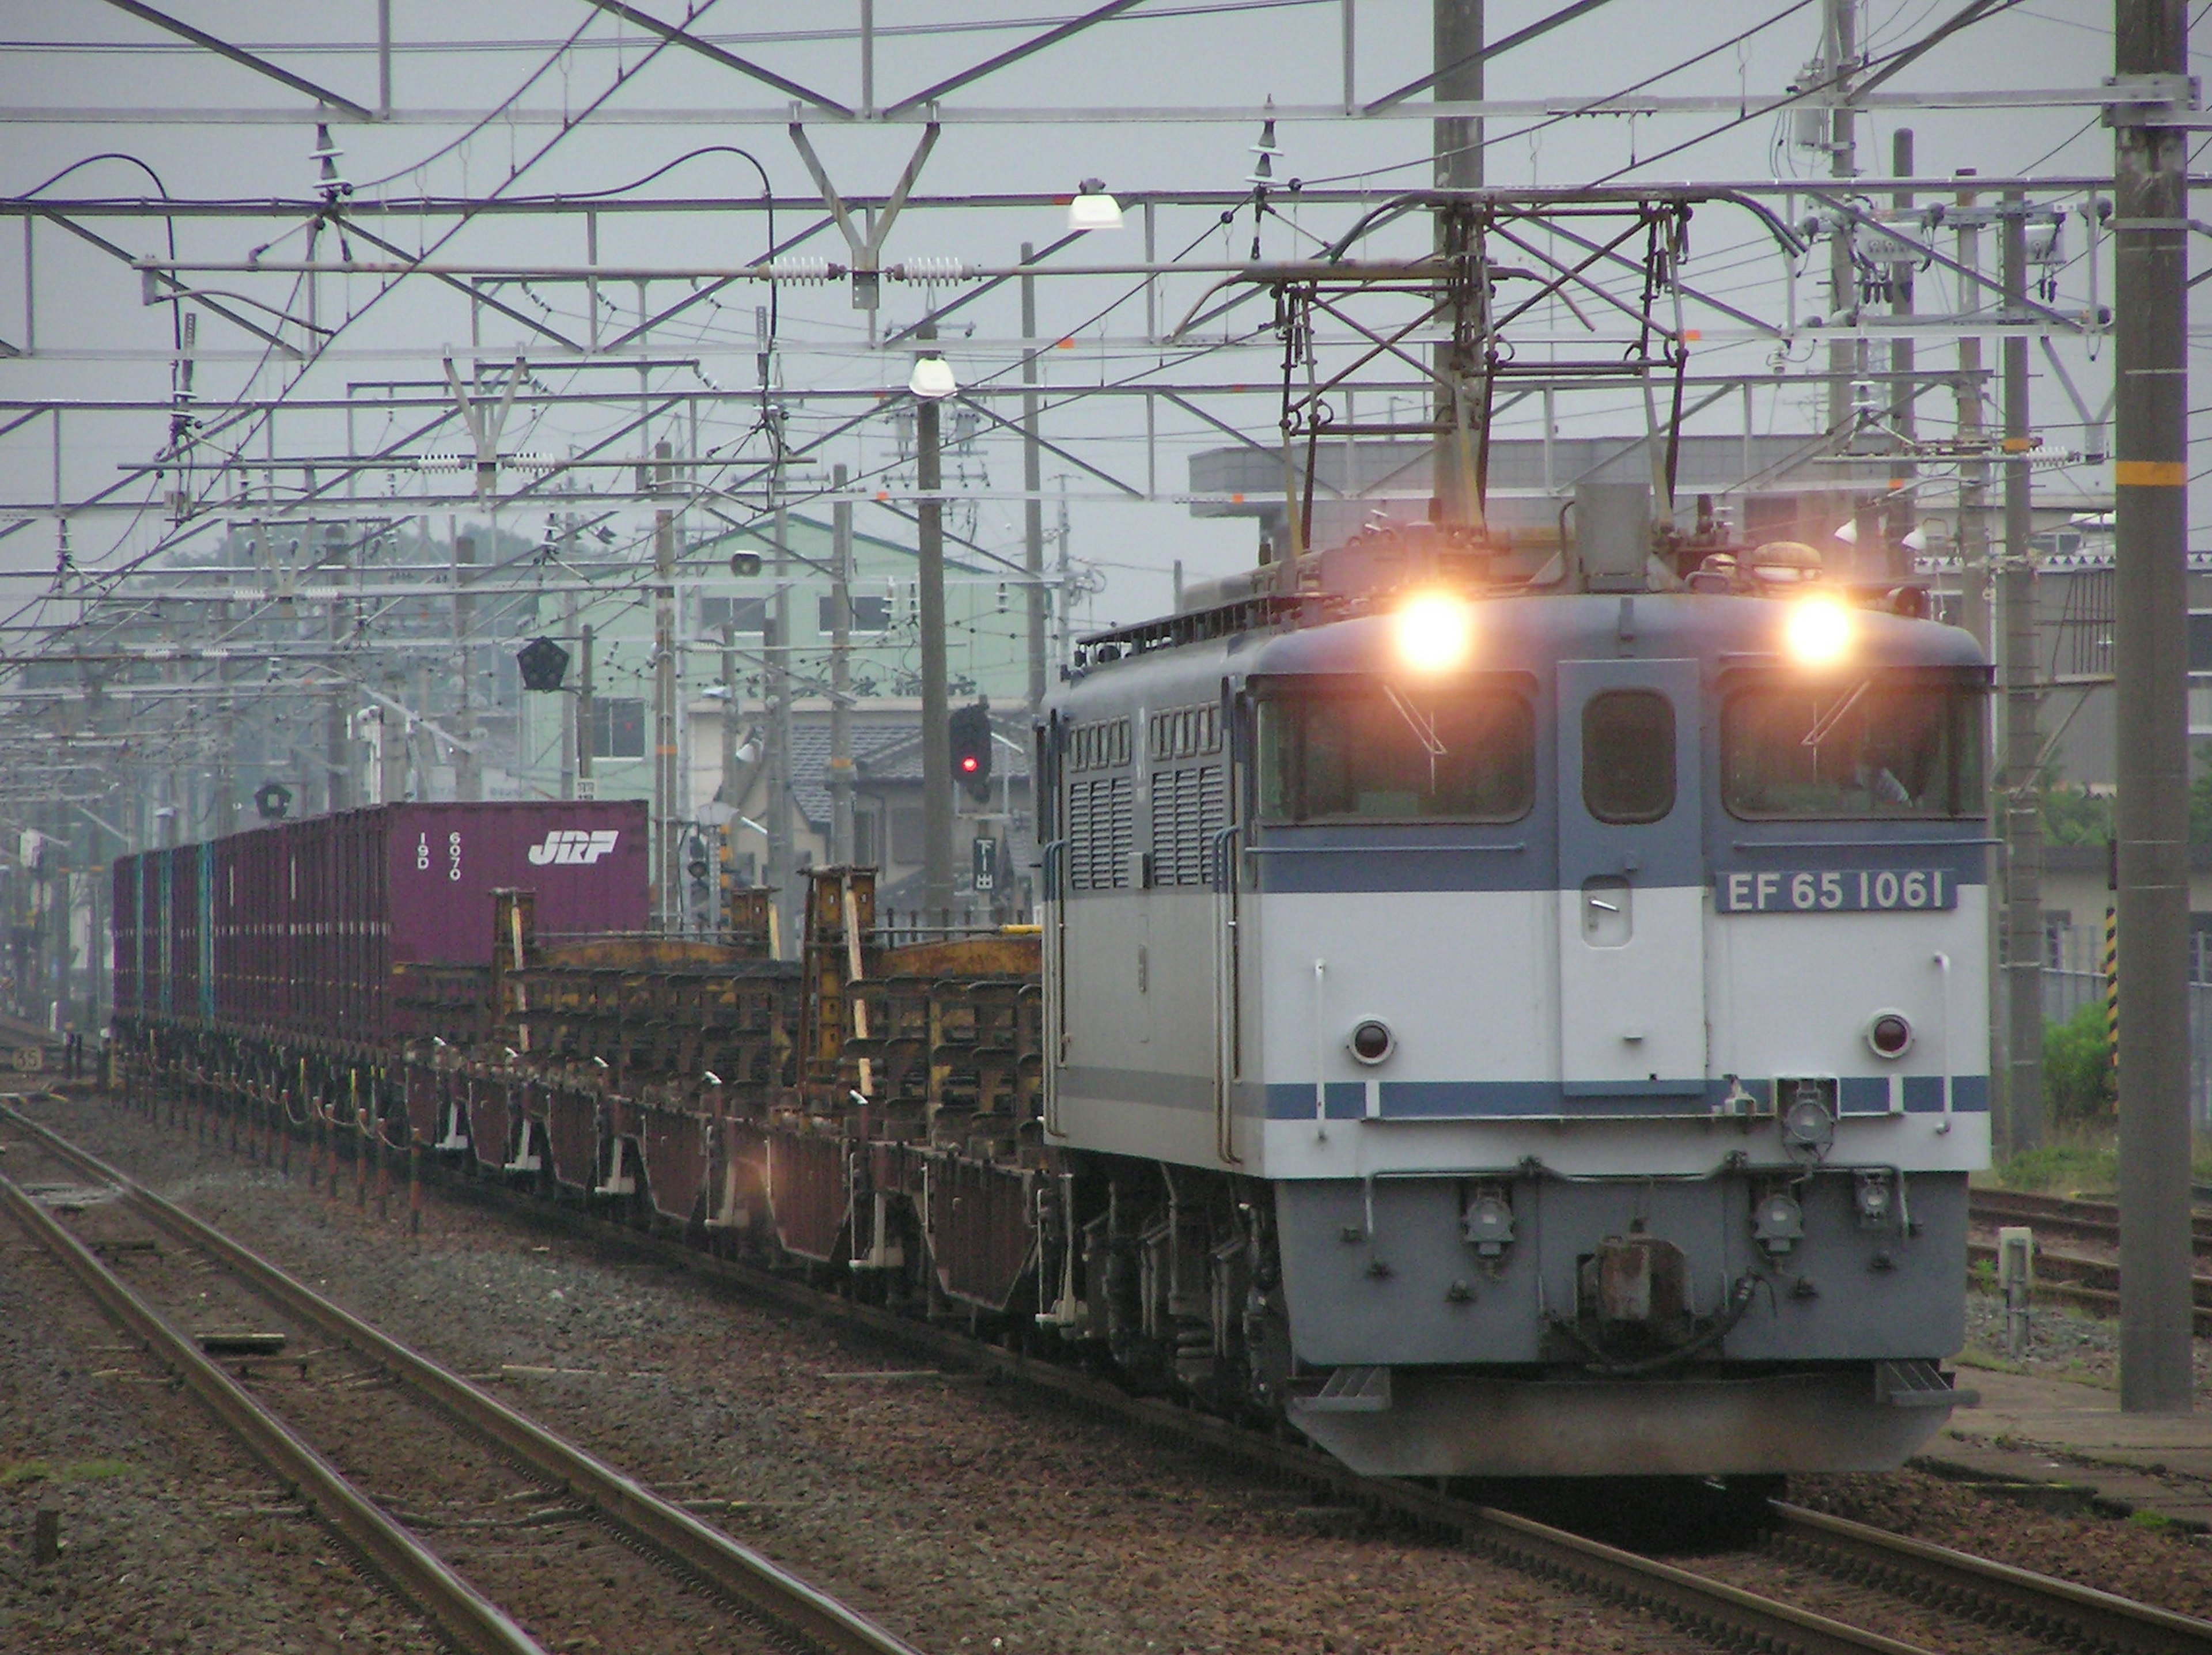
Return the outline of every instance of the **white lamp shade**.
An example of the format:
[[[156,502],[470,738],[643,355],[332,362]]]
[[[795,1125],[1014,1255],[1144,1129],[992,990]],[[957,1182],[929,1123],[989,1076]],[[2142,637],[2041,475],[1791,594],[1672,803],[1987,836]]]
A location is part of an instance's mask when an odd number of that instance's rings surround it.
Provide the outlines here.
[[[924,399],[935,400],[952,396],[958,389],[957,380],[949,363],[940,356],[933,354],[918,356],[909,376],[908,387],[913,395]]]
[[[1073,197],[1067,212],[1067,228],[1072,233],[1100,230],[1118,230],[1123,227],[1123,215],[1119,204],[1112,195],[1101,192],[1087,192]]]
[[[1847,545],[1856,545],[1859,538],[1856,520],[1849,520],[1835,531],[1833,538]]]
[[[1904,547],[1916,553],[1925,551],[1928,543],[1927,535],[1923,528],[1917,526],[1903,538],[1901,544]]]

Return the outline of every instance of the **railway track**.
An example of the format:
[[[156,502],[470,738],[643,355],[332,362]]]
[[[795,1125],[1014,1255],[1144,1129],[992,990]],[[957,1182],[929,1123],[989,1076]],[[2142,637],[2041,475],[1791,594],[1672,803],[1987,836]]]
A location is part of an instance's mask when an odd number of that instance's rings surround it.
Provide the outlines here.
[[[2113,1249],[2118,1245],[2118,1209],[2115,1204],[2017,1191],[1976,1190],[1970,1192],[1969,1214],[1973,1221],[1991,1226],[2026,1225],[2036,1231],[2035,1293],[2039,1298],[2065,1303],[2109,1318],[2119,1314],[2119,1267],[2115,1257],[2071,1252],[2045,1244],[2051,1236]],[[2198,1274],[2193,1281],[2193,1323],[2197,1335],[2212,1336],[2212,1274]],[[2212,1214],[2193,1215],[2194,1250],[2198,1259],[2212,1264]],[[1969,1242],[1971,1262],[1995,1265],[1997,1249],[1986,1243]]]
[[[1969,1196],[1970,1218],[1990,1224],[2027,1224],[2037,1229],[2039,1239],[2046,1234],[2117,1246],[2119,1236],[2119,1210],[2117,1203],[2011,1190],[1972,1189]],[[2199,1258],[2212,1260],[2212,1214],[2196,1213],[2191,1219],[2194,1252]]]
[[[92,1186],[57,1192],[71,1226],[13,1179],[0,1177],[0,1206],[362,1559],[458,1648],[476,1655],[542,1655],[547,1645],[525,1626],[557,1625],[562,1648],[596,1631],[609,1647],[633,1642],[645,1604],[665,1628],[654,1648],[804,1649],[824,1655],[915,1655],[905,1641],[494,1397],[311,1291],[269,1262],[13,1108],[0,1105],[21,1140]],[[258,1302],[303,1338],[301,1356],[287,1333],[187,1334],[179,1329],[187,1311],[204,1322],[218,1272],[234,1286],[216,1302]],[[379,1391],[404,1397],[400,1435],[372,1435]],[[100,1256],[104,1252],[166,1282],[136,1289]],[[495,1590],[465,1576],[458,1561],[464,1544],[497,1581]],[[180,1288],[165,1242],[205,1270]],[[460,1537],[442,1554],[423,1530],[449,1529]],[[212,1358],[208,1348],[236,1352],[236,1374]],[[561,1585],[549,1595],[544,1575],[556,1567]],[[586,1573],[606,1589],[579,1587]],[[263,1393],[283,1394],[281,1412]]]
[[[672,1239],[579,1212],[549,1210],[497,1185],[433,1172],[428,1182],[472,1203],[586,1236],[808,1317],[834,1321],[951,1367],[988,1370],[1314,1492],[1330,1503],[1363,1509],[1455,1539],[1474,1551],[1601,1599],[1643,1609],[1720,1646],[1818,1655],[1918,1655],[1923,1646],[1733,1584],[1713,1574],[1620,1549],[1515,1513],[1410,1483],[1361,1479],[1324,1455],[1159,1401],[1137,1397],[1079,1372],[812,1288],[788,1277],[710,1256]],[[1767,1549],[1781,1561],[1822,1577],[1834,1595],[1871,1607],[1870,1620],[1948,1618],[2004,1630],[2003,1649],[2076,1648],[2162,1654],[2212,1651],[2212,1623],[1779,1502],[1772,1505]]]

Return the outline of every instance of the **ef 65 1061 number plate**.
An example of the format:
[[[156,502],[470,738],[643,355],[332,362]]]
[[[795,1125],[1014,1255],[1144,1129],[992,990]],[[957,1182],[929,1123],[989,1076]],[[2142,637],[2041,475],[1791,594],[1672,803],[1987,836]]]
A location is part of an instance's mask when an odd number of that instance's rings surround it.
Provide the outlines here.
[[[1957,906],[1956,878],[1948,869],[1924,868],[1808,869],[1730,873],[1716,877],[1716,905],[1721,913],[1760,913],[1844,911],[1923,911],[1949,910]]]

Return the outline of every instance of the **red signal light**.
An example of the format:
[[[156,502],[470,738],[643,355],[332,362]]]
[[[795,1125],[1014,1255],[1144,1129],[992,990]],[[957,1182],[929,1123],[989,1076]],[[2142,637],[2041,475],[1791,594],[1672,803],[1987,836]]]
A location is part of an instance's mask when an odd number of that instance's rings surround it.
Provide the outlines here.
[[[978,761],[972,756],[963,756],[961,761],[961,767],[963,772],[973,773],[978,769]]]

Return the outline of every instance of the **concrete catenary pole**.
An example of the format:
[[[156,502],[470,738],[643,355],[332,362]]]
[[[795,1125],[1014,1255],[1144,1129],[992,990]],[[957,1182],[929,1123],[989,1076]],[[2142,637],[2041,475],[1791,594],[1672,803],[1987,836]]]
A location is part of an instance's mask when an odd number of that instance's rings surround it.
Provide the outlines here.
[[[791,561],[788,550],[788,512],[783,502],[780,458],[775,478],[776,504],[772,519],[774,588],[763,630],[764,681],[767,693],[766,794],[764,803],[768,862],[766,880],[774,889],[779,919],[779,949],[791,952],[803,914],[803,895],[797,875],[793,802],[794,754],[791,660]]]
[[[850,587],[853,572],[853,506],[844,492],[848,484],[848,467],[841,462],[833,468],[832,547],[830,601],[830,732],[828,776],[831,807],[830,861],[836,866],[851,866],[855,857],[853,811],[855,779],[851,737]]]
[[[586,622],[579,630],[580,671],[575,710],[576,774],[575,792],[578,798],[589,800],[597,797],[594,769],[596,732],[593,674],[593,626]]]
[[[2039,706],[2041,693],[2032,532],[2029,451],[2031,419],[2027,338],[2014,333],[2003,338],[2001,354],[2004,424],[2004,568],[1998,585],[2002,622],[2005,710],[2004,815],[2008,1076],[2002,1123],[2004,1147],[2014,1155],[2036,1147],[2043,1135],[2043,962],[2045,945],[2042,905]],[[2027,295],[2024,196],[2008,190],[2002,202],[2001,274],[2003,317],[2009,322],[2025,319]]]
[[[677,669],[674,605],[675,551],[674,515],[670,510],[655,513],[653,611],[654,614],[653,744],[653,818],[658,834],[655,867],[659,910],[665,928],[678,928],[682,911],[676,730]]]
[[[1987,513],[1990,465],[1978,456],[1984,433],[1982,341],[1978,334],[1962,334],[1958,344],[1959,374],[1954,384],[1956,440],[1966,458],[1960,465],[1956,533],[1960,600],[1960,623],[1994,659],[1995,636],[1989,565]],[[2002,1063],[2008,1007],[2002,960],[2003,910],[1993,897],[1988,906],[1985,951],[1991,1020],[1991,1082],[1993,1120],[2003,1120],[2006,1070]],[[1955,259],[1963,272],[1978,271],[1980,233],[1974,214],[1959,213]],[[1989,794],[1992,812],[2002,824],[2002,790],[1993,772]],[[1954,202],[1961,209],[1976,206],[1977,192],[1962,188]],[[1995,855],[1988,858],[1986,891],[1997,890]],[[1984,716],[1984,734],[1994,729],[1993,715]],[[1959,169],[1961,179],[1972,177],[1972,169]],[[1960,277],[1961,289],[1973,289],[1969,278]]]
[[[1038,380],[1035,277],[1025,272],[1020,279],[1024,447],[1025,611],[1027,630],[1027,697],[1032,715],[1039,708],[1047,689],[1046,599],[1043,569],[1043,522],[1041,489],[1040,400],[1035,387]],[[1027,266],[1034,258],[1034,245],[1025,242],[1021,246],[1022,263]]]
[[[2116,518],[2115,667],[2118,740],[2118,981],[2124,1015],[2119,1063],[2121,1408],[2133,1413],[2186,1413],[2192,1405],[2190,1045],[2186,979],[2188,932],[2186,669],[2188,133],[2155,124],[2161,103],[2177,94],[2149,84],[2142,105],[2115,106]],[[2171,88],[2190,74],[2186,0],[2116,0],[2116,70],[2121,88],[2157,76]]]
[[[1858,51],[1858,0],[1826,0],[1824,56],[1827,72],[1834,77],[1829,119],[1830,173],[1844,180],[1856,176],[1856,109],[1850,100]],[[1830,343],[1827,423],[1831,434],[1843,435],[1854,417],[1853,382],[1862,373],[1863,342],[1846,335]],[[1839,224],[1830,238],[1831,326],[1844,334],[1858,309],[1857,274],[1851,230]]]
[[[473,600],[466,593],[476,557],[475,538],[453,532],[452,536],[453,580],[453,612],[455,691],[453,733],[464,741],[475,741],[472,690],[472,657]],[[470,748],[456,747],[453,753],[455,799],[472,801],[482,797],[478,755]]]
[[[1892,459],[1892,487],[1884,516],[1884,544],[1887,557],[1887,572],[1893,579],[1905,580],[1914,575],[1915,551],[1905,543],[1917,526],[1919,514],[1917,468],[1908,456]],[[1892,427],[1909,453],[1917,434],[1916,344],[1908,338],[1899,338],[1890,344],[1889,364],[1892,375],[1890,405]],[[1908,259],[1888,265],[1892,313],[1909,318],[1915,309],[1914,264]],[[1892,137],[1892,173],[1898,177],[1912,177],[1915,167],[1915,136],[1911,128],[1899,128]],[[1912,192],[1893,192],[1891,204],[1901,216],[1910,212],[1917,204]]]
[[[951,847],[953,803],[950,763],[944,549],[941,498],[940,406],[935,399],[919,399],[916,411],[918,555],[918,600],[921,660],[921,741],[924,821],[923,904],[930,916],[949,911],[952,898]],[[926,324],[917,333],[925,341],[936,338],[934,324]]]

